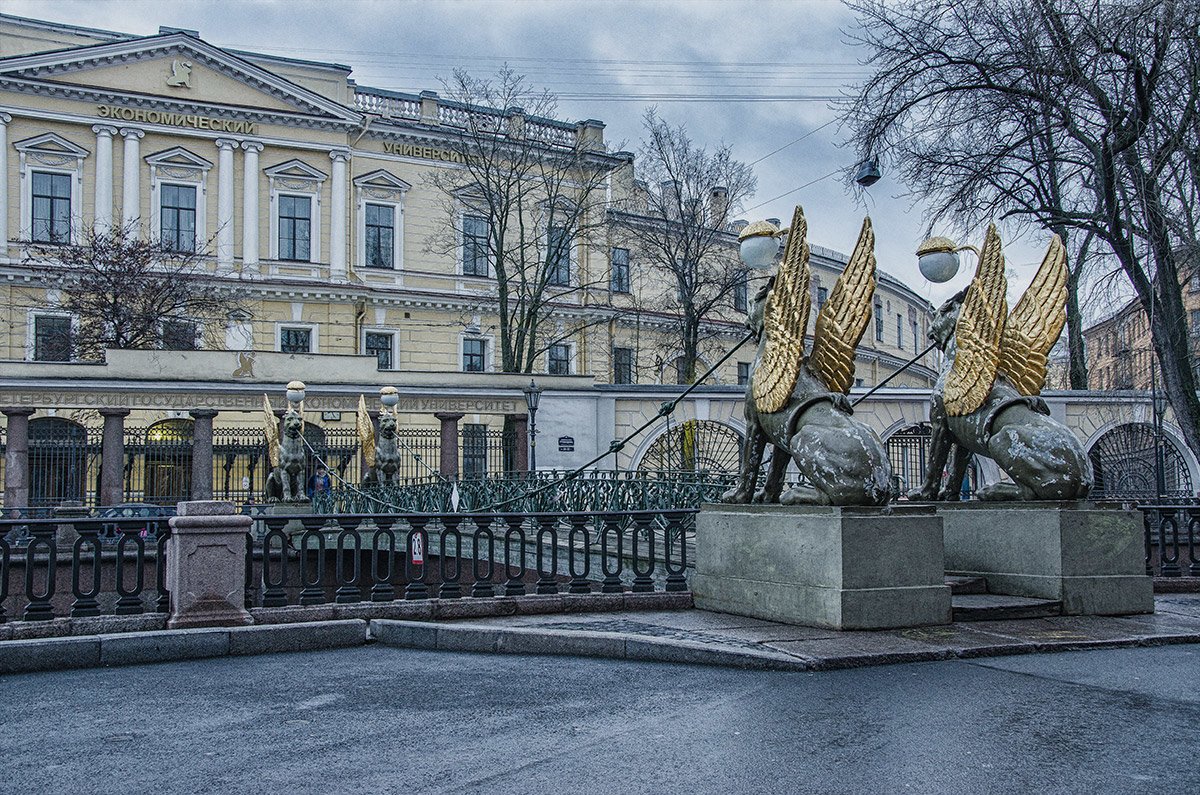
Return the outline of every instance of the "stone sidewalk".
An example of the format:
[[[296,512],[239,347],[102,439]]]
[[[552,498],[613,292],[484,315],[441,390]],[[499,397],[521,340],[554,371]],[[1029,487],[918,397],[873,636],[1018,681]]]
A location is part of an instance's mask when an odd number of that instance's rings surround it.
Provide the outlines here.
[[[530,615],[448,621],[372,620],[371,633],[378,643],[414,648],[495,653],[558,654],[790,670],[823,670],[885,664],[1099,648],[1200,642],[1200,594],[1168,594],[1156,596],[1156,614],[1119,617],[1084,616],[973,622],[889,631],[843,632],[791,625],[698,610]]]

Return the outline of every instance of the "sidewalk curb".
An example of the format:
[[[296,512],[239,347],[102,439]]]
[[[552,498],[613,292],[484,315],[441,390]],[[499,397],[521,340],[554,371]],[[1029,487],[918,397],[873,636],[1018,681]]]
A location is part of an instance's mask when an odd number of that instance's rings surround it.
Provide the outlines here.
[[[683,663],[770,670],[810,670],[812,666],[809,660],[778,652],[724,649],[693,641],[652,637],[622,633],[574,630],[549,631],[527,628],[469,626],[444,623],[382,619],[370,621],[370,634],[379,645],[428,650],[594,657],[647,661]]]
[[[359,619],[242,627],[163,630],[6,641],[0,644],[0,674],[37,672],[81,668],[139,664],[217,657],[341,648],[364,645],[367,641],[367,622]]]

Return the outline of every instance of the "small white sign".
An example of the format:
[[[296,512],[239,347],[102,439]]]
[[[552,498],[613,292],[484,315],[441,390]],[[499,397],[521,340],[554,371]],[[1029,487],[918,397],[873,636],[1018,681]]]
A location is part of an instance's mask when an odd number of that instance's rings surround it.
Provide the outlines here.
[[[419,532],[412,535],[411,552],[411,561],[413,565],[424,565],[424,534]]]

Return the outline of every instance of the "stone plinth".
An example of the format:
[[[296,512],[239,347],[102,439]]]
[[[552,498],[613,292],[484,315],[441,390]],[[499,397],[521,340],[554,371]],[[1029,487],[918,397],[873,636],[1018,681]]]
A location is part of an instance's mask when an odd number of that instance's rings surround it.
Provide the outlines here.
[[[697,519],[696,571],[692,579],[694,603],[699,608],[797,624],[844,629],[880,629],[950,623],[952,597],[943,577],[942,522],[931,507],[867,508],[789,507],[774,505],[704,505]]]
[[[171,531],[167,546],[166,586],[170,594],[171,607],[168,628],[235,626],[251,624],[253,620],[244,607],[246,536],[252,522],[250,517],[234,513],[235,507],[232,502],[198,501],[179,503],[176,516],[169,520]]]
[[[1117,503],[1075,502],[1032,502],[1024,503],[948,503],[936,509],[943,520],[947,572],[985,577],[990,592],[1063,601],[1064,612],[1069,615],[1112,615],[1153,612],[1152,580],[1145,575],[1143,529],[1140,514]]]

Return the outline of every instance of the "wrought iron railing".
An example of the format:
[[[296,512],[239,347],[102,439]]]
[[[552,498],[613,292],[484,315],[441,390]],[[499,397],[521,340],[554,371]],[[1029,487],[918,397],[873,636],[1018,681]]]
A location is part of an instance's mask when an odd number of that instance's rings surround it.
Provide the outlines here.
[[[715,502],[736,482],[736,475],[722,472],[690,471],[589,471],[567,480],[562,472],[542,470],[536,473],[523,472],[454,481],[433,477],[406,481],[394,486],[363,488],[335,488],[327,495],[315,497],[312,505],[317,513],[368,513],[384,511],[458,512],[496,511],[542,512],[633,511],[680,509],[696,509],[704,502]]]
[[[1140,505],[1143,518],[1146,574],[1166,578],[1189,577],[1200,577],[1200,502],[1190,499],[1155,505]]]
[[[257,514],[246,541],[246,607],[410,599],[509,596],[527,594],[685,591],[696,510],[474,514],[409,513],[381,515]],[[0,518],[0,621],[169,612],[170,603],[165,578],[169,528],[168,516],[94,516],[48,519]]]

